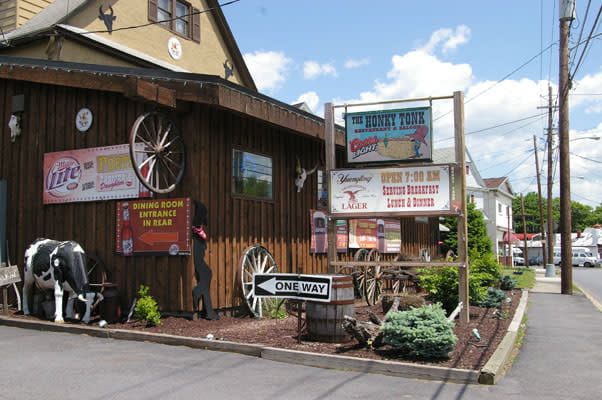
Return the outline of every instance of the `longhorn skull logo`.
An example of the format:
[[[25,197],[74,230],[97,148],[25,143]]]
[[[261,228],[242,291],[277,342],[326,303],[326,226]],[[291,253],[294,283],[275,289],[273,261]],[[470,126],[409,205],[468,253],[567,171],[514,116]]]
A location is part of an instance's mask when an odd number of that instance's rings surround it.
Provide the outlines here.
[[[109,34],[111,34],[113,29],[113,21],[118,17],[114,16],[114,12],[112,6],[109,6],[109,14],[105,14],[104,15],[102,3],[99,7],[99,19],[103,21],[106,27]]]
[[[301,164],[299,159],[297,156],[296,170],[297,176],[295,180],[295,184],[297,188],[297,194],[301,191],[308,176],[315,172],[317,170],[318,164],[315,165],[312,169],[308,171],[304,168],[301,167]]]

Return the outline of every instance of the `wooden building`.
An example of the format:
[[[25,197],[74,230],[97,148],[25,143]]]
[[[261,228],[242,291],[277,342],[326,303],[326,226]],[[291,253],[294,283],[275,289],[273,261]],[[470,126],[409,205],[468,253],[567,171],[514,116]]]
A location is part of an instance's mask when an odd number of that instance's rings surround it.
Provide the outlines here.
[[[159,198],[189,197],[207,204],[209,212],[207,261],[213,272],[211,291],[214,307],[222,309],[240,305],[240,292],[237,265],[242,251],[249,245],[261,243],[274,255],[281,272],[327,273],[326,255],[310,254],[310,209],[317,208],[317,174],[310,175],[302,191],[298,193],[294,183],[297,157],[306,168],[322,163],[324,120],[316,116],[215,76],[0,57],[0,178],[8,182],[8,211],[7,232],[10,254],[22,266],[24,249],[37,237],[78,240],[87,252],[96,254],[108,265],[112,280],[118,283],[124,305],[128,304],[141,283],[149,285],[162,310],[175,311],[192,311],[191,290],[195,283],[191,256],[144,256],[124,257],[115,253],[116,201],[105,201],[44,205],[42,201],[43,182],[42,165],[44,153],[127,143],[130,128],[137,117],[148,110],[163,110],[177,124],[187,148],[186,170],[183,180],[174,191]],[[233,154],[235,150],[260,155],[271,159],[272,197],[262,199],[236,194],[233,185]],[[421,247],[428,247],[435,255],[438,232],[438,220],[432,217],[428,223],[418,223],[412,218],[402,219],[402,252],[416,255]],[[12,143],[8,123],[13,111],[13,97],[23,94],[22,133]],[[94,112],[94,123],[88,132],[82,134],[75,128],[74,117],[83,106]],[[336,142],[342,147],[343,136],[339,130]]]

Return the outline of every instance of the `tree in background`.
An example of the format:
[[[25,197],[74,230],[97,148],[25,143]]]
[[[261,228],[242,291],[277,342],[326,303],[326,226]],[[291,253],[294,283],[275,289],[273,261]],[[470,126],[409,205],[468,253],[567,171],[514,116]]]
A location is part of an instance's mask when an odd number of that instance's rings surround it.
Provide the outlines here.
[[[469,202],[467,205],[468,244],[469,254],[474,251],[478,254],[484,255],[492,252],[492,243],[487,234],[487,229],[483,213],[481,211],[477,210],[475,204]],[[442,223],[451,230],[447,232],[447,236],[443,241],[445,248],[453,250],[457,255],[457,217],[446,217]]]
[[[591,206],[585,205],[577,201],[571,201],[572,227],[573,232],[581,231],[598,223],[602,225],[602,204],[593,209]],[[531,192],[524,196],[526,227],[527,233],[540,233],[540,218],[537,193]],[[515,197],[512,204],[513,212],[513,225],[515,232],[523,233],[523,224],[520,197]],[[554,231],[557,232],[560,219],[560,211],[559,198],[553,198],[553,221]],[[542,198],[544,218],[547,216],[547,198]]]

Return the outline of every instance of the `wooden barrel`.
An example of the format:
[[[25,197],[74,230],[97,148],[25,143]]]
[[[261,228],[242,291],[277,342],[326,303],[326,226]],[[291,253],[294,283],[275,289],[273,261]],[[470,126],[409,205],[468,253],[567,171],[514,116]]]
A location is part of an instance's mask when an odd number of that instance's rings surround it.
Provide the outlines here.
[[[306,318],[307,330],[311,339],[322,341],[339,343],[349,341],[350,337],[343,329],[342,324],[345,315],[354,317],[354,289],[352,277],[348,275],[334,275],[332,281],[332,290],[331,301],[327,303],[323,302],[314,302],[308,301],[306,307]]]

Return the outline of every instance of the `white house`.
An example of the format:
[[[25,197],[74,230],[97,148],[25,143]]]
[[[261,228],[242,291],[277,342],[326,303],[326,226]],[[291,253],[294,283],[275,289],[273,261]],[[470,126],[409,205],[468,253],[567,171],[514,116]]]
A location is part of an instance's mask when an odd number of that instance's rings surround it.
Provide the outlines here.
[[[498,256],[498,261],[512,265],[512,252],[506,248],[505,243],[509,230],[511,246],[515,243],[512,226],[512,207],[513,191],[506,177],[500,178],[483,179],[469,151],[466,149],[466,177],[468,202],[475,204],[477,210],[483,212],[485,221],[487,225],[487,233],[492,242],[494,254]],[[434,149],[433,158],[434,163],[455,163],[455,151],[454,147]]]
[[[507,177],[499,177],[497,178],[489,178],[483,180],[488,189],[485,204],[485,212],[490,219],[487,223],[488,235],[492,240],[495,254],[497,254],[499,261],[507,265],[512,265],[512,252],[511,248],[519,242],[513,234],[512,215],[512,202],[514,195],[512,188]]]

